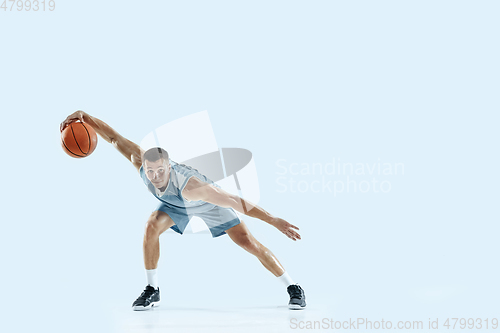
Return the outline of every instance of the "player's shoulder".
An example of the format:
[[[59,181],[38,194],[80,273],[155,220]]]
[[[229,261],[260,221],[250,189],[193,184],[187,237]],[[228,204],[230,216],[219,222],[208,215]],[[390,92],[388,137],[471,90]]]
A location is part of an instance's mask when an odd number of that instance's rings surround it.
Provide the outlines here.
[[[191,166],[180,163],[175,162],[170,159],[169,161],[172,168],[173,169],[180,173],[184,173],[193,171],[194,170]]]
[[[183,197],[190,201],[204,200],[211,193],[212,185],[207,183],[195,176],[191,176],[188,180],[185,186],[182,191]]]
[[[208,185],[197,177],[193,176],[188,179],[185,187],[183,188],[187,191],[192,191],[200,188],[203,186]]]

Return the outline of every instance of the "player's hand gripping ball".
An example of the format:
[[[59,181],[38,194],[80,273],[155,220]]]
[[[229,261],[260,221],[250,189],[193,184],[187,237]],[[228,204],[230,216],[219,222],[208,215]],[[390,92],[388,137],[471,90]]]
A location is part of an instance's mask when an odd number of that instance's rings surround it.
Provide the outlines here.
[[[61,136],[61,144],[65,152],[70,156],[76,158],[82,158],[90,155],[95,149],[97,145],[97,135],[94,129],[89,125],[85,123],[81,121],[76,122],[72,122],[68,125],[62,129]]]

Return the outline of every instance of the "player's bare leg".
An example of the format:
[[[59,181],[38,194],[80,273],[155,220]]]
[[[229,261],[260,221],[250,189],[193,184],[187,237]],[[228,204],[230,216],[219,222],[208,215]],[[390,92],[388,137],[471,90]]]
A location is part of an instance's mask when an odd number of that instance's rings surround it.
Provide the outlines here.
[[[285,270],[279,261],[272,252],[259,242],[254,237],[250,232],[248,228],[242,220],[241,223],[227,230],[226,231],[230,238],[238,245],[250,253],[256,256],[263,265],[267,269],[273,274],[277,277],[283,275]]]
[[[302,309],[306,306],[304,290],[299,285],[294,283],[279,261],[272,252],[255,239],[244,222],[242,220],[241,223],[225,231],[233,241],[247,251],[256,256],[259,260],[271,273],[277,277],[287,286],[287,290],[290,296],[289,309]]]
[[[146,224],[143,245],[144,263],[148,280],[148,284],[142,294],[135,301],[132,306],[134,310],[146,310],[159,305],[160,301],[160,296],[159,289],[157,286],[156,269],[158,264],[160,254],[159,239],[160,235],[174,225],[173,220],[166,213],[159,211],[154,211],[150,216]]]
[[[143,252],[145,269],[147,270],[156,269],[159,259],[160,253],[159,240],[159,236],[164,232],[174,225],[173,220],[169,216],[169,215],[161,211],[154,211],[150,216],[146,224],[143,245]]]

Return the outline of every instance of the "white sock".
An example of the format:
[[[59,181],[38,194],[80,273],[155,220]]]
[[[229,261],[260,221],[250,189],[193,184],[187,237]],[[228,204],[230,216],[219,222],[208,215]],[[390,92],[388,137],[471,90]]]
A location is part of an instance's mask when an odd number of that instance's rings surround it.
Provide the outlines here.
[[[157,269],[152,269],[150,270],[146,270],[147,280],[148,284],[152,286],[152,287],[156,289],[158,286]]]
[[[294,282],[286,271],[282,275],[277,278],[288,287],[290,285],[295,284]]]

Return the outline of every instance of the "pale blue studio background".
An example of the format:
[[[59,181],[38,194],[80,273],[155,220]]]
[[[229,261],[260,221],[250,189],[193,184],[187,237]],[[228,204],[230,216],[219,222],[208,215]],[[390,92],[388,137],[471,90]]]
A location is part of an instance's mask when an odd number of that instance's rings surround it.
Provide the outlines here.
[[[253,152],[258,174],[262,207],[298,226],[303,239],[295,243],[264,222],[247,217],[246,221],[254,236],[275,253],[292,277],[304,287],[310,307],[337,319],[365,317],[375,320],[423,320],[452,317],[492,318],[499,315],[499,154],[499,2],[491,1],[57,1],[55,12],[0,11],[0,90],[2,173],[0,312],[2,331],[73,332],[107,332],[121,325],[113,313],[129,307],[145,286],[142,258],[143,225],[156,204],[132,166],[103,139],[92,156],[78,161],[67,156],[59,145],[59,123],[78,108],[106,122],[135,143],[156,127],[195,112],[208,110],[219,146],[245,148]],[[164,303],[185,308],[220,306],[283,306],[289,301],[286,290],[257,260],[232,243],[227,236],[212,240],[208,235],[164,235],[161,239],[159,277]],[[404,164],[404,175],[355,175],[349,180],[390,182],[389,192],[332,192],[333,181],[347,183],[347,174],[293,174],[314,163],[323,165],[339,163]],[[279,184],[291,181],[302,182],[301,192]],[[315,182],[329,183],[321,187],[309,187]]]

